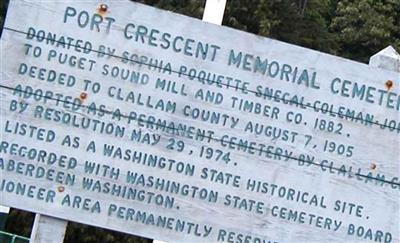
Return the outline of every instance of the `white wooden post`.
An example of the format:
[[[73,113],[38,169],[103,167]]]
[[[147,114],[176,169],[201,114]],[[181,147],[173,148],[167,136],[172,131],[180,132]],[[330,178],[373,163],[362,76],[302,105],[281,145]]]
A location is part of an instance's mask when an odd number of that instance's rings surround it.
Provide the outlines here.
[[[372,56],[369,61],[369,65],[374,67],[378,67],[384,69],[392,71],[400,72],[400,54],[396,52],[396,50],[391,46],[389,46]]]
[[[223,24],[222,23],[224,13],[226,4],[226,0],[207,0],[206,3],[205,8],[202,19],[203,21],[219,25]]]
[[[203,14],[203,18],[202,19],[203,21],[219,25],[223,24],[222,23],[226,4],[226,0],[207,0]],[[166,242],[155,240],[153,240],[153,243],[168,243]]]
[[[36,214],[32,231],[30,239],[30,243],[59,243],[63,242],[68,221],[60,219],[39,214]]]
[[[5,223],[7,217],[10,209],[11,208],[0,205],[0,230],[4,231]]]

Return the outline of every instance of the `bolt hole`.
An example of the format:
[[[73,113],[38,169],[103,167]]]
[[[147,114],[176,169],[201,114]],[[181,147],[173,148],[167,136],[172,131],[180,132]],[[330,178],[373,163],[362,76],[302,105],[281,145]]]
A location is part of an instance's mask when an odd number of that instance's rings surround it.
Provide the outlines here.
[[[83,92],[80,94],[80,99],[85,100],[87,97],[87,93]]]
[[[393,81],[389,80],[387,80],[385,84],[385,85],[387,89],[391,89],[393,86]]]
[[[99,9],[100,12],[105,13],[107,12],[108,8],[109,7],[105,4],[101,4],[98,9]]]

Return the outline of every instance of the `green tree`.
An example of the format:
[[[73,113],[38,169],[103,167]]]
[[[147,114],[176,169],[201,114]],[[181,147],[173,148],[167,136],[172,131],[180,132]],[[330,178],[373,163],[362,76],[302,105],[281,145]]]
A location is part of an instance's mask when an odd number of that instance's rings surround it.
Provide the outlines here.
[[[400,0],[342,0],[338,2],[336,13],[330,26],[332,30],[337,33],[338,38],[338,42],[340,46],[340,54],[345,57],[362,61],[367,62],[370,56],[389,45],[394,45],[398,50],[400,47]]]
[[[334,5],[331,0],[308,1],[304,0],[262,0],[252,1],[249,5],[249,1],[237,0],[239,1],[228,1],[225,16],[224,24],[239,29],[294,44],[331,53],[336,53],[337,48],[335,35],[328,31],[332,14]]]
[[[224,14],[223,25],[229,26],[234,28],[253,33],[258,34],[260,31],[260,20],[259,16],[255,13],[260,3],[260,0],[256,0],[252,1],[241,0],[231,1],[227,0],[227,3]]]
[[[205,0],[130,0],[132,1],[142,3],[162,9],[182,14],[192,17],[199,18],[200,18],[201,20],[204,9],[205,4]]]
[[[3,0],[1,1],[0,2],[0,36],[1,36],[3,28],[5,18],[9,0]]]

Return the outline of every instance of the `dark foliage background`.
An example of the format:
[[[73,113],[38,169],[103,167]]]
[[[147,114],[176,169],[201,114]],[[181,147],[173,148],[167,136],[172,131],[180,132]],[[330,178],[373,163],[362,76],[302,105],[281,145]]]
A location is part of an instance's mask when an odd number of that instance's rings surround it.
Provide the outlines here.
[[[399,52],[400,48],[400,0],[227,0],[227,4],[224,17],[223,25],[290,43],[358,61],[367,63],[371,56],[389,45],[394,46]],[[186,15],[201,19],[205,4],[205,0],[137,0],[139,2]]]
[[[398,51],[400,47],[400,0],[227,0],[227,4],[224,18],[223,25],[290,43],[318,50],[362,62],[368,62],[369,57],[389,45],[394,46]],[[135,243],[144,243],[151,242],[151,240],[70,222],[68,226],[65,243],[95,243],[99,242],[106,243],[118,242]],[[205,0],[136,0],[138,2],[201,19],[204,8]],[[33,222],[34,214],[13,209],[7,221],[6,230],[11,232],[29,237]],[[0,36],[7,9],[8,0],[0,0]]]

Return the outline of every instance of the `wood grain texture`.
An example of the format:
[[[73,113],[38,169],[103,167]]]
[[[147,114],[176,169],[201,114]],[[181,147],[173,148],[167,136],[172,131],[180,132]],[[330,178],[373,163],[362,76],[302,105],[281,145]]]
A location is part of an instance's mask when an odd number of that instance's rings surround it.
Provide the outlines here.
[[[388,79],[394,82],[391,92],[399,94],[400,75],[341,58],[223,27],[126,1],[105,1],[109,11],[104,15],[115,19],[109,34],[105,32],[106,25],[99,31],[79,27],[72,16],[65,24],[62,19],[67,6],[92,14],[97,13],[100,2],[50,2],[22,1],[11,1],[1,42],[1,141],[77,158],[77,166],[70,170],[54,163],[50,165],[3,151],[0,155],[3,161],[15,161],[73,174],[77,178],[72,186],[3,169],[0,176],[1,180],[20,182],[55,192],[54,202],[48,202],[2,190],[0,203],[5,205],[64,219],[171,242],[238,242],[238,238],[218,237],[222,230],[250,236],[273,242],[355,242],[374,241],[348,234],[348,226],[352,224],[376,231],[391,233],[391,242],[399,242],[400,185],[391,178],[399,177],[399,162],[400,132],[383,129],[377,124],[368,125],[316,111],[312,107],[315,101],[374,115],[374,120],[381,124],[387,119],[400,122],[398,110],[333,94],[330,90],[331,80],[338,78],[383,90]],[[128,23],[141,25],[188,39],[220,46],[214,62],[126,39],[123,30]],[[228,64],[230,50],[249,54],[317,73],[316,81],[320,89],[314,89],[257,73],[243,70]],[[198,198],[158,190],[153,187],[129,184],[125,179],[129,171],[218,192],[217,202],[208,202]],[[84,176],[105,182],[174,198],[174,203],[172,208],[83,189],[82,184]],[[101,45],[116,49],[113,57],[99,57],[95,51],[87,54],[27,39],[25,34],[16,32],[27,32],[29,27],[90,42],[97,51]],[[105,144],[118,146],[124,151],[130,150],[161,156],[195,166],[194,175],[177,173],[174,165],[172,169],[148,166],[104,155],[103,148]],[[125,128],[123,137],[116,136],[36,117],[38,106],[70,114],[78,119],[95,119]],[[170,229],[119,218],[114,213],[110,216],[108,210],[111,204],[153,214],[193,223],[198,231],[185,227],[186,233]],[[213,139],[195,139],[166,132],[136,120],[127,121],[130,114],[140,114],[213,132]],[[228,87],[202,83],[178,72],[182,66],[235,78],[248,83],[247,93]],[[18,74],[21,63],[75,76],[77,82],[71,87]],[[80,108],[73,110],[63,102],[37,96],[37,99],[20,97],[14,90],[18,85],[78,98],[86,91],[86,96]],[[6,132],[6,124],[15,125],[18,121],[56,132],[54,142],[39,141],[35,138]],[[305,97],[305,108],[259,97],[254,94],[258,85]],[[120,87],[120,97],[126,97],[129,92],[156,100],[176,102],[175,112],[162,111],[112,97]],[[250,122],[283,129],[297,134],[293,142],[245,132],[245,127]],[[165,72],[143,65],[123,63],[120,58],[125,51],[171,63],[173,73]],[[325,208],[279,197],[279,193],[271,194],[271,184],[281,188],[323,197]],[[68,66],[46,58],[50,50],[96,61],[91,71]],[[279,110],[277,119],[246,111],[232,107],[232,97],[270,106]],[[103,74],[103,65],[138,72],[149,77],[148,84],[138,84]],[[229,116],[226,124],[215,124],[186,116],[183,109],[188,106]],[[304,221],[310,220],[309,214],[322,216],[320,224],[315,217],[312,224],[295,222],[274,216],[272,210],[276,206],[306,213]],[[202,179],[202,168],[212,169],[240,176],[238,186]],[[85,173],[85,161],[107,165],[120,170],[118,179]],[[238,196],[261,203],[262,213],[227,206],[226,195]],[[89,210],[98,200],[102,212],[91,212],[80,207],[61,205],[66,194],[91,199]],[[226,141],[232,137],[272,147],[273,153],[258,155],[258,150],[230,145]],[[324,140],[354,146],[353,155],[349,157],[323,151]],[[199,156],[202,146],[230,152],[230,162],[210,160]],[[157,78],[175,81],[178,88],[184,85],[186,96],[156,89]],[[317,118],[342,124],[341,135],[313,128],[313,124]],[[201,89],[221,93],[223,100],[219,105],[195,98],[194,94]],[[355,207],[351,215],[334,210],[337,200],[362,206],[361,217],[355,216]],[[160,134],[160,141],[154,145],[131,141],[132,130],[148,133],[152,143]],[[268,183],[268,193],[257,193],[246,189],[246,183],[250,179]],[[25,54],[25,44],[39,46],[43,52],[40,58]],[[79,137],[80,146],[76,148],[61,145],[66,135]],[[84,90],[85,79],[100,83],[102,89],[97,93]],[[167,148],[171,138],[185,143],[182,153]],[[365,177],[354,175],[360,167],[361,175],[385,175],[386,182],[372,179],[365,183]],[[103,105],[108,114],[100,115],[89,111],[90,104]],[[29,105],[23,112],[9,111],[13,101]],[[299,124],[289,123],[286,115],[300,113],[303,121]],[[342,222],[337,231],[327,228],[325,218]],[[323,172],[320,165],[323,160],[333,161],[335,168]],[[302,155],[315,157],[313,164],[299,162]],[[118,108],[125,115],[119,120],[112,116]],[[354,174],[336,172],[343,165],[347,172],[351,166]],[[91,141],[95,141],[96,152],[86,150]],[[287,157],[277,155],[277,148],[290,153]],[[204,233],[211,226],[211,233],[205,237],[195,235]],[[307,136],[312,136],[311,144],[305,146]],[[236,126],[232,123],[234,119],[240,119]]]

